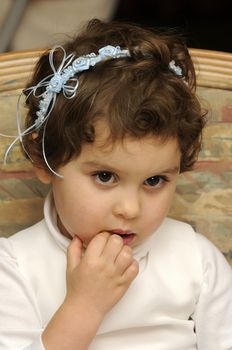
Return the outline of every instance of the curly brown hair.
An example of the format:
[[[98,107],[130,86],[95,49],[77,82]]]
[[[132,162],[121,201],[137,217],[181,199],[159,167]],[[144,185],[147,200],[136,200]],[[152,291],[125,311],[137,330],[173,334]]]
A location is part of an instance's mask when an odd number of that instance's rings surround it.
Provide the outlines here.
[[[204,114],[195,93],[195,73],[192,61],[186,46],[180,37],[166,32],[159,32],[126,23],[114,22],[105,23],[97,19],[92,19],[79,35],[63,45],[67,53],[74,53],[76,57],[98,51],[102,46],[111,45],[129,49],[131,57],[109,60],[101,62],[87,71],[78,74],[79,85],[76,97],[67,100],[62,93],[58,94],[55,105],[47,123],[45,137],[45,151],[48,162],[52,169],[57,169],[79,155],[83,144],[94,142],[96,121],[102,120],[107,123],[110,131],[110,138],[112,142],[125,137],[141,138],[152,135],[162,138],[177,138],[181,153],[180,172],[190,170],[196,160],[201,147],[202,131],[205,123]],[[36,166],[46,168],[42,151],[42,144],[43,126],[36,137],[30,134],[25,136],[24,145],[34,162]],[[49,50],[40,57],[33,76],[27,87],[34,86],[45,77],[52,73],[48,58]],[[26,121],[26,127],[33,125],[39,108],[39,99],[31,94],[26,102],[29,109]],[[181,68],[185,79],[176,76],[167,66],[172,59]],[[60,51],[54,51],[54,57],[55,65],[59,66],[62,58]]]

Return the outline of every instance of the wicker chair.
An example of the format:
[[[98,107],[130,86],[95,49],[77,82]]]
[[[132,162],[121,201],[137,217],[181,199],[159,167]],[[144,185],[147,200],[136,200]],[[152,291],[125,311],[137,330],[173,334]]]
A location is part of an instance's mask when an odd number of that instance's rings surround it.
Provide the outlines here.
[[[204,233],[208,238],[214,242],[232,264],[232,145],[232,54],[205,50],[191,49],[190,51],[197,71],[198,95],[203,104],[210,110],[209,121],[204,133],[204,142],[200,157],[195,167],[195,171],[182,174],[179,179],[176,193],[170,216],[191,223],[200,232]],[[35,178],[31,164],[24,158],[18,145],[11,152],[8,159],[7,166],[3,164],[4,153],[11,140],[0,137],[0,235],[7,236],[38,221],[42,216],[42,207],[43,199],[48,189],[40,184]],[[0,55],[0,132],[7,134],[15,134],[15,108],[18,95],[25,84],[42,50],[13,52]]]

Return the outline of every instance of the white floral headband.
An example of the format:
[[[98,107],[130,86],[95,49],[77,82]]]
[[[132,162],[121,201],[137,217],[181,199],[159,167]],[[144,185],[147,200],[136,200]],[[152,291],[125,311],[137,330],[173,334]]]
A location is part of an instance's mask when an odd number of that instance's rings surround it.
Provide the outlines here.
[[[79,86],[79,80],[75,75],[86,70],[100,62],[105,60],[129,57],[131,56],[128,49],[122,49],[118,46],[108,45],[98,50],[98,54],[92,53],[75,58],[75,54],[72,53],[67,56],[65,49],[61,46],[56,46],[52,48],[49,54],[49,62],[52,69],[53,73],[45,77],[36,85],[23,90],[19,97],[17,104],[16,119],[17,123],[18,135],[12,137],[16,138],[10,145],[6,151],[4,159],[5,164],[10,151],[16,142],[20,141],[25,152],[29,157],[31,159],[23,144],[23,137],[38,130],[44,123],[44,127],[42,141],[42,149],[44,161],[51,172],[58,177],[63,177],[52,169],[47,160],[45,152],[45,132],[48,119],[54,107],[57,96],[61,91],[67,99],[71,99],[75,97]],[[30,91],[26,98],[28,98],[32,93],[35,97],[40,98],[39,105],[39,109],[36,113],[37,117],[33,125],[22,131],[21,128],[21,119],[19,109],[19,104],[22,96],[26,91]],[[177,76],[183,78],[182,69],[176,65],[174,60],[169,62],[168,68]],[[54,65],[53,58],[54,52],[60,49],[63,53],[63,58],[57,70]],[[38,89],[45,86],[45,91],[38,95]],[[1,136],[11,137],[13,136],[5,135],[0,133]]]

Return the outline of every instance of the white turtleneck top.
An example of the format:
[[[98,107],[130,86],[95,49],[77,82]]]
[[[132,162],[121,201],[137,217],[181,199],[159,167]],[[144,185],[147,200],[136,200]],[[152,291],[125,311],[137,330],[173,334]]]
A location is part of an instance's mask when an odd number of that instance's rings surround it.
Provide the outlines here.
[[[232,350],[232,269],[217,248],[201,235],[194,232],[190,226],[185,223],[166,218],[157,231],[145,242],[134,250],[134,256],[139,262],[140,272],[120,301],[112,308],[101,325],[96,336],[88,350],[227,350]],[[10,237],[0,239],[0,350],[44,350],[41,335],[48,322],[63,301],[66,290],[65,276],[66,270],[66,249],[70,241],[60,233],[56,224],[57,217],[52,198],[49,196],[45,202],[44,212],[45,218],[37,224]]]

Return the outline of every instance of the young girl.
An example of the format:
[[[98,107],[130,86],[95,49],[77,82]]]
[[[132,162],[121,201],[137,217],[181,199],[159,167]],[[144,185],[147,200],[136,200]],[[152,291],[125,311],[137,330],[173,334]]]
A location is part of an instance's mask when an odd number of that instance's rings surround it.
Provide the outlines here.
[[[45,202],[43,221],[6,239],[0,239],[0,350],[7,350],[107,350],[111,349],[130,350],[232,350],[232,278],[231,269],[220,252],[204,237],[194,232],[188,224],[167,218],[179,173],[190,170],[196,160],[201,144],[201,135],[205,120],[195,93],[195,78],[193,65],[186,47],[178,38],[129,25],[92,20],[74,40],[48,51],[40,58],[31,81],[25,91],[28,113],[25,130],[19,130],[19,138],[27,155],[31,158],[38,178],[43,182],[51,185],[51,191]]]

